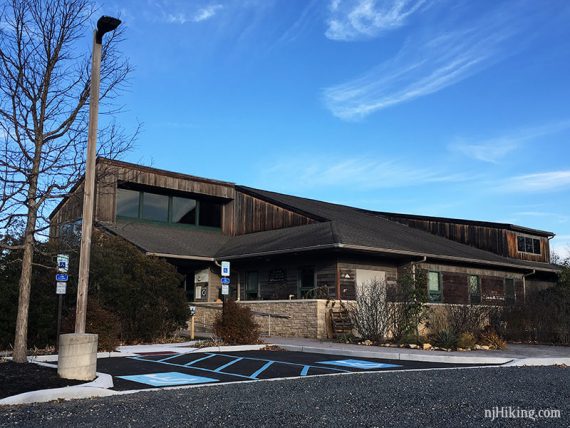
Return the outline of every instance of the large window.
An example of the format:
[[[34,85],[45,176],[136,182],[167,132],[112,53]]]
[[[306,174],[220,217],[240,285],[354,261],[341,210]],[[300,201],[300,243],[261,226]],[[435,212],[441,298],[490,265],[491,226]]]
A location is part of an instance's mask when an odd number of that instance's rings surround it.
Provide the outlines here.
[[[481,304],[481,289],[480,278],[475,275],[468,275],[468,283],[470,303],[473,304]]]
[[[298,275],[298,281],[300,298],[306,298],[308,293],[315,288],[315,282],[314,267],[304,267],[299,270]]]
[[[140,192],[127,189],[123,189],[119,188],[117,192],[117,216],[134,218],[138,218],[139,216]]]
[[[222,205],[217,202],[209,200],[200,200],[178,196],[173,196],[149,192],[144,192],[135,190],[119,188],[117,191],[117,209],[116,213],[117,217],[122,217],[140,219],[151,221],[188,225],[194,225],[215,228],[220,228],[222,220]]]
[[[517,236],[517,248],[519,252],[523,252],[528,253],[540,255],[541,253],[541,249],[540,240],[531,237],[521,236]]]
[[[428,274],[428,282],[429,302],[441,302],[442,300],[441,283],[440,272],[429,271]]]
[[[256,271],[251,271],[246,273],[246,300],[254,299],[258,298],[259,291],[259,287],[258,272]]]

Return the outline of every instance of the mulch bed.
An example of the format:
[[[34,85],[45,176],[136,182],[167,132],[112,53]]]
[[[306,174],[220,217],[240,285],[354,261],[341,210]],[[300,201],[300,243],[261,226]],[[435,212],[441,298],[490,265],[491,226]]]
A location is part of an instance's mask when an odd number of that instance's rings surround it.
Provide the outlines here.
[[[57,388],[81,384],[86,382],[59,378],[56,369],[37,365],[33,363],[20,364],[10,361],[5,362],[0,362],[0,399],[26,392],[45,389]]]

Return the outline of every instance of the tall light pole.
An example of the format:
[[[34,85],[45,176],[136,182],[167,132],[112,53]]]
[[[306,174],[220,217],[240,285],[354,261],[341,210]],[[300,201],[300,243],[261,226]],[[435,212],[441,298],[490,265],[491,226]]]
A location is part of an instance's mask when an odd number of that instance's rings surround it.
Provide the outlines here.
[[[97,349],[97,334],[85,334],[87,308],[91,242],[93,223],[95,181],[96,153],[96,145],[98,122],[98,112],[102,47],[102,40],[105,33],[113,31],[120,25],[121,21],[113,17],[103,16],[97,21],[97,28],[94,32],[90,91],[90,104],[87,155],[83,191],[83,203],[82,226],[76,313],[75,333],[60,335],[58,358],[58,374],[63,378],[83,380],[93,380],[96,375]]]
[[[96,149],[100,79],[100,71],[103,34],[115,30],[122,22],[118,19],[103,15],[97,22],[97,28],[94,32],[91,78],[88,141],[84,186],[82,225],[80,255],[78,283],[76,312],[75,333],[80,334],[85,333],[90,259],[94,204]]]

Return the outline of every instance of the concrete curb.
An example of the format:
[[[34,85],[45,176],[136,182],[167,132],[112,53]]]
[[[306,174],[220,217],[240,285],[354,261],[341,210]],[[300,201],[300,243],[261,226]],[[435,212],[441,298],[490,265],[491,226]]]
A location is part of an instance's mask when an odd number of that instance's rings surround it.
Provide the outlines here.
[[[295,345],[275,344],[285,350],[312,353],[317,353],[337,355],[343,355],[367,358],[376,358],[398,360],[426,362],[441,363],[466,364],[480,364],[501,365],[513,361],[509,358],[491,357],[461,356],[451,355],[425,355],[408,353],[375,351],[355,350],[351,350],[339,348],[302,346],[303,345]]]
[[[0,400],[0,406],[5,405],[15,405],[54,401],[55,400],[67,400],[85,398],[108,396],[117,394],[117,392],[109,389],[113,386],[112,376],[104,373],[97,373],[97,378],[90,382],[79,385],[59,388],[48,389],[28,392],[4,398]]]
[[[32,356],[28,357],[28,361],[32,363],[43,362],[58,362],[58,354],[52,354],[54,355]],[[97,358],[105,358],[118,357],[131,356],[135,356],[136,354],[124,352],[97,352]]]
[[[565,358],[527,358],[517,359],[505,365],[511,367],[536,366],[542,366],[563,365],[570,366],[570,358]]]

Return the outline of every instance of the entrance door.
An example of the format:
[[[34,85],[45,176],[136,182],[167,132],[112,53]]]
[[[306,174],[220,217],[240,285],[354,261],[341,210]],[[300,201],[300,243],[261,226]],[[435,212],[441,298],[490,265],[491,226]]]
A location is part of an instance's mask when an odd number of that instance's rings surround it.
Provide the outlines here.
[[[364,293],[368,292],[372,283],[376,281],[382,284],[381,291],[385,298],[386,292],[386,271],[376,271],[372,270],[356,269],[356,297],[360,296]]]

